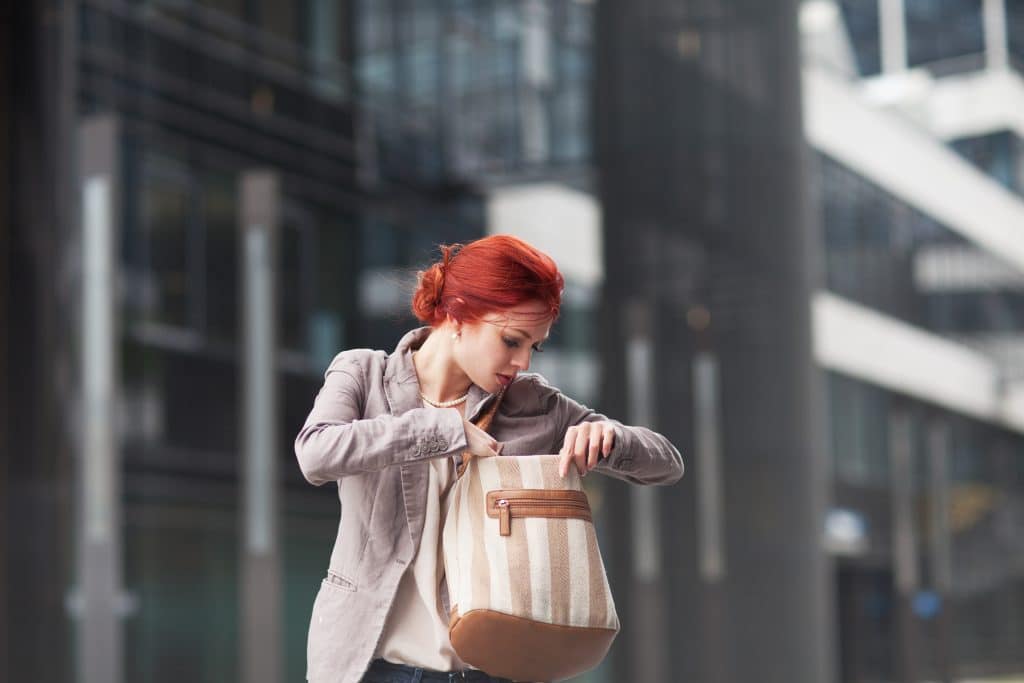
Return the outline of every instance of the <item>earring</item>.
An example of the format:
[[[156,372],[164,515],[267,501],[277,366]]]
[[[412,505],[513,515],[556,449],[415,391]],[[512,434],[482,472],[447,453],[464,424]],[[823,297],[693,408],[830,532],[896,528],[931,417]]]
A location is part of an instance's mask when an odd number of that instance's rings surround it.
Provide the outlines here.
[[[461,333],[459,332],[453,332],[451,336],[453,341],[454,340],[458,340],[460,337]]]

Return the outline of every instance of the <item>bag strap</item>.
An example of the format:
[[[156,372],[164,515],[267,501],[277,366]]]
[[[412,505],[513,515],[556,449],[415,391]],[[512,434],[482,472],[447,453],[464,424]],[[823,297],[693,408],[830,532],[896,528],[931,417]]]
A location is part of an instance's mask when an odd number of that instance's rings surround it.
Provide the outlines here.
[[[480,415],[474,423],[475,425],[486,432],[488,431],[503,397],[505,392],[504,386],[498,393],[492,401],[491,405]],[[470,462],[475,457],[468,449],[462,453],[462,462],[457,471],[457,477],[461,477],[467,468]]]

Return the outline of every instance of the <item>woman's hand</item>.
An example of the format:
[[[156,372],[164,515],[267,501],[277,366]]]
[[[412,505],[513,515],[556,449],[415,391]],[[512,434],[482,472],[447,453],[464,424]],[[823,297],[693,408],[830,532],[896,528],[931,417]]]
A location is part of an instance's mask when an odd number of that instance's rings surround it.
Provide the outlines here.
[[[608,421],[583,422],[568,429],[560,452],[559,473],[562,478],[566,476],[570,462],[574,462],[581,476],[585,476],[587,472],[595,467],[601,457],[607,457],[610,453],[613,446],[615,437],[614,424]]]
[[[498,455],[501,449],[499,443],[485,431],[481,429],[463,417],[463,424],[467,442],[467,450],[473,455],[479,457],[493,457]]]

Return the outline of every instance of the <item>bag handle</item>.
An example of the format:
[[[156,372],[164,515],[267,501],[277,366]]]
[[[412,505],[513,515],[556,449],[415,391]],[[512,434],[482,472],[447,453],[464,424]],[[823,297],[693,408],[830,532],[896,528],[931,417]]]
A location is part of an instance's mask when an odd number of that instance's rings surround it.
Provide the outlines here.
[[[474,424],[478,427],[486,432],[488,431],[499,406],[504,395],[506,388],[502,387],[486,411],[479,416]],[[468,449],[462,455],[462,462],[457,471],[457,477],[461,477],[467,468],[471,460],[476,457]]]

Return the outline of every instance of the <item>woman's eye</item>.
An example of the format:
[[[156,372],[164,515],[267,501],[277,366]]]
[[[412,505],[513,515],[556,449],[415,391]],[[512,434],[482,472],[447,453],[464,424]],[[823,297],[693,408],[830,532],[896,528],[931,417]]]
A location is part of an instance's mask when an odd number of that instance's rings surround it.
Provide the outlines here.
[[[518,341],[506,337],[502,339],[506,345],[511,348],[518,348],[519,344]]]
[[[545,349],[538,344],[534,344],[532,348],[535,352],[542,353]]]

